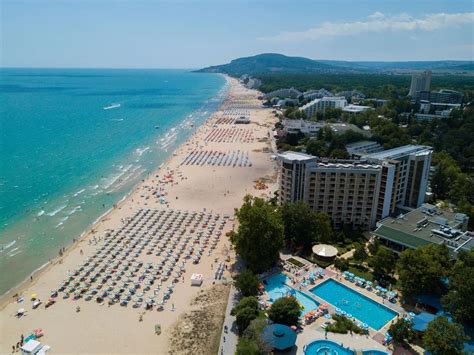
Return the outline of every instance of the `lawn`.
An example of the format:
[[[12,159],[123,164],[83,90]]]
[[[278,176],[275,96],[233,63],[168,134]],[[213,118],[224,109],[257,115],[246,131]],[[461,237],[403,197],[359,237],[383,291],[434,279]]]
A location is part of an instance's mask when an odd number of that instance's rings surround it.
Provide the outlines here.
[[[288,258],[290,259],[287,259],[287,261],[294,265],[298,267],[302,267],[306,265],[296,259],[292,258]]]
[[[373,275],[369,269],[361,265],[354,264],[350,263],[350,265],[348,271],[359,277],[361,277],[368,281],[372,281],[374,280],[374,276]]]

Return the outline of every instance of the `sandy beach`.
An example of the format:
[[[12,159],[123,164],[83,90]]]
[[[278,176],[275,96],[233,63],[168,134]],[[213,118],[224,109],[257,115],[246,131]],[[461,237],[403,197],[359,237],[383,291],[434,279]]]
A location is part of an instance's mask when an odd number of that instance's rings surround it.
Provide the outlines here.
[[[60,257],[14,292],[25,297],[20,304],[11,292],[1,299],[0,324],[0,353],[10,353],[22,334],[26,337],[39,327],[45,334],[39,340],[51,347],[50,353],[74,353],[207,354],[217,349],[229,288],[230,272],[234,256],[226,233],[235,228],[234,209],[241,205],[243,196],[248,193],[258,196],[268,195],[276,189],[276,166],[271,157],[271,132],[275,119],[270,109],[262,107],[257,91],[245,89],[236,79],[228,78],[230,87],[228,96],[218,110],[158,169],[146,179],[124,200],[94,225]],[[109,301],[109,296],[123,287],[127,290],[135,284],[139,285],[126,306]],[[203,274],[202,286],[191,286],[190,278],[193,273]],[[52,291],[59,289],[62,284],[65,290],[58,293],[53,305],[45,308]],[[145,310],[145,302],[135,301],[141,293],[144,300],[155,297],[149,310]],[[33,310],[31,298],[34,293],[43,303]],[[250,124],[235,124],[235,120],[242,116],[250,117]],[[103,281],[104,285],[88,301],[85,297]],[[109,286],[109,294],[101,302],[96,299]],[[159,306],[167,288],[171,289],[160,311]],[[163,269],[169,265],[175,266],[165,278]],[[15,315],[21,307],[26,311],[22,318]],[[161,335],[154,333],[157,325],[161,326]],[[71,290],[69,297],[63,298],[66,290]],[[216,279],[216,273],[220,268],[222,276]],[[123,300],[126,291],[119,295]],[[130,284],[123,286],[127,278]],[[97,277],[89,281],[96,272]]]

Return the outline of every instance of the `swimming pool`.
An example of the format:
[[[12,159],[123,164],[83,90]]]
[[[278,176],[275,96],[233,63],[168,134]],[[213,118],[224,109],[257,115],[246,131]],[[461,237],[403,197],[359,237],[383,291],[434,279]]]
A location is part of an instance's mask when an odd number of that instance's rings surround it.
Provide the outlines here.
[[[355,351],[345,348],[337,343],[329,340],[316,340],[304,347],[304,354],[307,355],[354,355]],[[362,353],[364,355],[388,355],[389,353],[379,350],[363,350]]]
[[[360,321],[366,324],[377,331],[398,314],[394,311],[373,300],[332,279],[331,278],[310,290],[310,292],[338,308],[346,312],[351,314]]]
[[[289,293],[293,293],[298,302],[303,306],[302,314],[306,313],[319,307],[319,303],[311,298],[311,297],[298,290],[296,290],[289,286],[285,284],[288,280],[287,276],[281,273],[279,273],[269,277],[265,281],[265,290],[268,294],[271,300],[270,302],[273,302],[277,299],[285,296]]]
[[[307,345],[304,350],[304,355],[355,355],[354,351],[347,349],[332,341],[326,340],[316,340]]]

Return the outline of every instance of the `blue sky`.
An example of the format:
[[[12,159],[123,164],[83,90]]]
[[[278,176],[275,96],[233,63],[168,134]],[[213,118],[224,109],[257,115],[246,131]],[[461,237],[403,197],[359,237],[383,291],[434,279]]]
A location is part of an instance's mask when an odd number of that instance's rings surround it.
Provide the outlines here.
[[[288,1],[186,0],[153,1],[149,0],[1,0],[1,67],[81,67],[156,68],[192,68],[225,63],[235,58],[266,52],[275,52],[318,59],[359,60],[434,60],[451,59],[474,60],[474,2],[461,0],[336,0]]]

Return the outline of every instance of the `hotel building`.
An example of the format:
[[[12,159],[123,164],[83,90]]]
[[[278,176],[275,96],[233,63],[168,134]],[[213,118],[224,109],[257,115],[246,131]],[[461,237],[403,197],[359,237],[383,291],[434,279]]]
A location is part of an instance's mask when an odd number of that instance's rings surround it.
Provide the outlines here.
[[[429,70],[427,70],[420,73],[413,74],[412,76],[410,90],[408,96],[414,96],[417,92],[426,91],[430,91],[431,77],[432,72]]]
[[[324,112],[328,108],[334,108],[343,109],[347,104],[347,100],[343,97],[324,97],[320,99],[315,99],[304,105],[300,109],[305,112],[307,117],[310,118],[318,111]]]
[[[419,146],[406,146],[383,152],[366,155],[361,160],[335,160],[320,158],[297,152],[286,152],[278,155],[281,166],[279,199],[281,203],[289,202],[304,201],[310,205],[315,211],[328,213],[335,227],[341,227],[346,224],[367,229],[375,226],[376,221],[386,217],[395,212],[395,208],[416,208],[424,202],[424,196],[426,192],[429,167],[431,160],[431,148]]]

